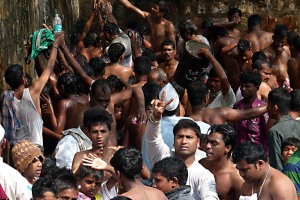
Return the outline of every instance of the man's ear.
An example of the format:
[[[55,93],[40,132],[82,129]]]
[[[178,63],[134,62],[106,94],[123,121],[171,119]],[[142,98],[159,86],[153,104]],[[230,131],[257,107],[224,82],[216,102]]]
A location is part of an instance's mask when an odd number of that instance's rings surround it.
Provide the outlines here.
[[[174,188],[178,186],[179,184],[178,179],[175,177],[173,177],[171,181],[172,181],[172,188]]]
[[[277,111],[278,111],[278,106],[276,105],[274,105],[274,110]]]
[[[232,149],[232,146],[231,145],[227,145],[225,148],[225,151],[227,155]]]
[[[256,163],[256,168],[261,169],[263,166],[265,162],[262,160],[258,160]]]

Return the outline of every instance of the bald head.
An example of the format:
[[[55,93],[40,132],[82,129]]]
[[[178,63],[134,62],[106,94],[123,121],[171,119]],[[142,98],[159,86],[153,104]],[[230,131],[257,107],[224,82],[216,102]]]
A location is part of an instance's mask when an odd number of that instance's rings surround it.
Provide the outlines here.
[[[167,76],[164,70],[160,68],[155,68],[151,70],[148,75],[148,82],[154,82],[158,84],[163,87],[167,84]]]

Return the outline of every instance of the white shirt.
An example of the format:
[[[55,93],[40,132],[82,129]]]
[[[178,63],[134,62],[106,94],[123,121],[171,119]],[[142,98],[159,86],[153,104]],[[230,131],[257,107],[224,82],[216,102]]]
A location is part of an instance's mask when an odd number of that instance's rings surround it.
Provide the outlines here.
[[[73,160],[75,154],[80,151],[80,149],[77,140],[73,137],[74,136],[68,135],[66,136],[60,140],[56,147],[55,151],[56,153],[55,157],[56,159],[56,165],[59,167],[66,167],[69,169],[71,169]],[[90,139],[84,134],[80,128],[78,128],[78,131],[82,137],[90,143],[90,145],[89,149],[93,148],[92,147],[92,143]]]
[[[191,185],[191,194],[195,200],[214,200],[219,199],[217,192],[216,193],[215,179],[212,173],[206,169],[200,164],[198,162],[196,158],[194,162],[188,169],[188,178],[187,185]],[[145,139],[149,154],[153,163],[155,163],[161,160],[166,157],[174,156],[174,155],[167,145],[164,142],[160,133],[160,127],[161,123],[155,123],[148,121],[146,126],[145,135]]]
[[[223,94],[222,93],[218,94],[216,98],[206,107],[210,108],[225,107],[230,107],[231,109],[236,101],[236,99],[233,89],[230,87],[229,91],[223,96]]]
[[[5,163],[4,164],[3,159],[4,158],[0,157],[0,182],[2,187],[9,199],[14,200],[29,200],[32,198],[32,194],[28,192],[27,185],[27,184],[23,176],[16,170]]]

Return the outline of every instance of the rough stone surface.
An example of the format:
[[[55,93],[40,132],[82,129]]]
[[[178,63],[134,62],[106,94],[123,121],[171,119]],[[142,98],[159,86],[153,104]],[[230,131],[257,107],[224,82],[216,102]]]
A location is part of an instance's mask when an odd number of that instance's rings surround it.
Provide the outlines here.
[[[25,65],[24,57],[26,53],[24,45],[27,39],[36,29],[40,28],[42,23],[51,24],[55,13],[59,14],[63,21],[63,27],[67,40],[71,34],[77,32],[81,32],[83,24],[89,16],[93,4],[93,0],[0,0],[0,39],[1,43],[0,50],[0,69],[1,71],[0,88],[7,89],[4,79],[4,71],[10,64],[15,63],[22,64],[27,72],[34,77],[34,71],[32,65]],[[188,18],[193,19],[199,26],[204,18],[210,18],[214,20],[226,20],[226,14],[229,7],[237,6],[242,10],[243,14],[242,23],[239,28],[242,32],[246,30],[246,18],[253,13],[257,13],[264,17],[264,29],[272,31],[276,23],[282,22],[288,25],[291,30],[295,30],[299,26],[295,23],[300,19],[299,9],[300,5],[300,0],[243,0],[239,1],[235,0],[223,0],[219,1],[211,0],[165,0],[169,5],[171,12],[168,18],[176,24],[182,19]],[[137,18],[117,4],[116,0],[112,0],[114,13],[118,21],[122,24],[130,18]],[[144,10],[149,11],[155,1],[145,0],[132,0],[133,3]]]

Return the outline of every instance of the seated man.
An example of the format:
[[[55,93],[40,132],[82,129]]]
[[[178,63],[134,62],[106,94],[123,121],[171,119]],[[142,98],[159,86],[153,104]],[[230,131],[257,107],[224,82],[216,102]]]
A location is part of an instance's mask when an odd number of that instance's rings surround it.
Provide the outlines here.
[[[233,155],[233,161],[236,165],[236,167],[239,171],[240,175],[245,181],[242,187],[240,199],[254,199],[293,200],[297,200],[296,191],[294,186],[290,179],[283,174],[279,171],[273,168],[269,165],[267,157],[261,145],[248,141],[238,146]]]
[[[169,200],[178,200],[176,199],[185,200],[194,200],[190,193],[191,189],[191,187],[187,185],[186,184],[188,176],[188,172],[187,168],[185,164],[181,159],[174,157],[167,157],[156,163],[154,165],[152,169],[154,180],[153,187],[158,189],[165,193],[165,194]]]

